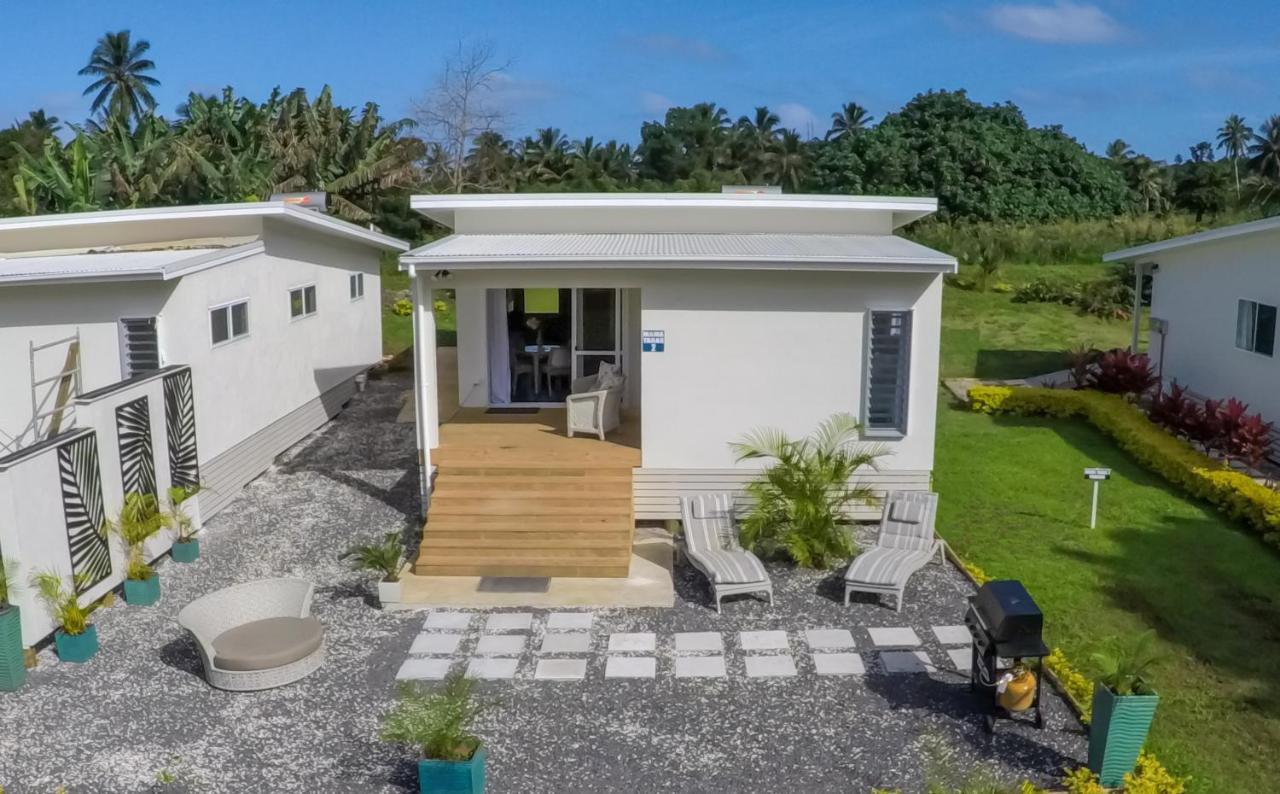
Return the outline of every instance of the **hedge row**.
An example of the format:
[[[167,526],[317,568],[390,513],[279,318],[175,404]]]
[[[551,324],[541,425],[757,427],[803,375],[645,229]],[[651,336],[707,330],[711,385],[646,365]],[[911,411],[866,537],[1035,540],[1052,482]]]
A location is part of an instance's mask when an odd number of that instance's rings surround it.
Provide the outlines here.
[[[1087,391],[991,386],[975,386],[969,390],[970,407],[979,412],[1085,419],[1110,437],[1141,464],[1192,496],[1208,501],[1233,518],[1242,520],[1261,534],[1268,543],[1280,548],[1280,493],[1256,482],[1252,477],[1230,469],[1155,425],[1136,407],[1120,396]]]

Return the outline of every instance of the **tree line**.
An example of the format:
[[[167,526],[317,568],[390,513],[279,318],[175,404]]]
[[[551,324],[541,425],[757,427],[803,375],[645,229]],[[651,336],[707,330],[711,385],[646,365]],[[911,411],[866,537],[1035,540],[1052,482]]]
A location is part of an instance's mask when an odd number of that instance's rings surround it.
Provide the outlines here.
[[[301,89],[253,101],[227,88],[219,95],[190,94],[171,119],[158,113],[151,90],[159,85],[147,43],[122,30],[100,38],[80,74],[92,79],[84,94],[93,96],[90,120],[68,125],[38,109],[0,133],[0,214],[15,215],[189,203],[256,200],[284,190],[328,191],[333,212],[352,221],[375,223],[391,233],[418,239],[426,233],[407,207],[408,192],[501,191],[709,191],[726,184],[777,184],[789,192],[938,196],[941,220],[1024,224],[1186,211],[1199,219],[1228,211],[1265,214],[1280,205],[1280,115],[1252,128],[1238,115],[1225,120],[1214,144],[1199,142],[1170,164],[1136,153],[1120,139],[1096,156],[1056,125],[1033,128],[1013,103],[980,104],[962,90],[924,92],[878,121],[854,101],[832,113],[830,129],[820,138],[804,139],[764,105],[737,118],[713,102],[670,108],[663,118],[642,124],[638,144],[586,137],[575,141],[553,126],[520,138],[507,138],[502,110],[490,101],[504,68],[485,47],[462,50],[448,59],[433,91],[416,106],[414,118],[386,119],[373,102],[358,109],[337,105],[327,87],[311,98]]]

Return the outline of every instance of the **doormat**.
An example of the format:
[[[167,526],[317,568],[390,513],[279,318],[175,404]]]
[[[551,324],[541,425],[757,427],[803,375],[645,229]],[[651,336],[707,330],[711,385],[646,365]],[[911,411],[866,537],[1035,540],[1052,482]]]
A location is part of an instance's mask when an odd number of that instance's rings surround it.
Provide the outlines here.
[[[546,593],[549,587],[549,578],[543,577],[482,577],[477,588],[477,592],[508,593]]]
[[[539,412],[540,408],[536,407],[491,407],[486,409],[485,414],[535,414]]]

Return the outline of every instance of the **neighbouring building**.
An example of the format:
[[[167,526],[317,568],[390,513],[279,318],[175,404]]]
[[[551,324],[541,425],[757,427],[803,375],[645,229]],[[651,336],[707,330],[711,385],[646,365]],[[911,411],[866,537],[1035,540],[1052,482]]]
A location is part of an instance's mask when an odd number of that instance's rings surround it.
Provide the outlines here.
[[[201,485],[204,489],[189,507],[202,520],[214,515],[281,452],[328,420],[353,395],[356,377],[381,359],[380,254],[405,250],[408,245],[371,230],[280,201],[128,210],[0,219],[0,556],[20,563],[23,581],[35,569],[77,575],[82,600],[93,600],[122,580],[122,554],[101,525],[117,513],[127,492],[166,494],[170,485]],[[31,645],[54,628],[28,588],[22,597],[24,642]],[[152,558],[166,551],[171,540],[165,536],[148,549]]]

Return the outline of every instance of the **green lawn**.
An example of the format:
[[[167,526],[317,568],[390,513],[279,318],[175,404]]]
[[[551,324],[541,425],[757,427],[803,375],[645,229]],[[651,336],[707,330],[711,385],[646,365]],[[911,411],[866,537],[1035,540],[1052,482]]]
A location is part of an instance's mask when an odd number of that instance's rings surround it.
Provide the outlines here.
[[[1064,355],[1069,348],[1084,343],[1103,349],[1129,345],[1132,325],[1127,321],[1110,321],[1080,314],[1073,308],[1057,304],[1014,304],[1011,294],[963,290],[948,284],[944,289],[941,373],[943,377],[1013,378],[1046,373],[1065,368]],[[1017,286],[1039,276],[1081,281],[1102,278],[1106,272],[1104,265],[1033,265],[1007,266],[1001,269],[1000,279]]]
[[[940,495],[939,530],[960,554],[997,578],[1020,578],[1045,611],[1047,638],[1083,668],[1101,638],[1155,628],[1168,655],[1154,677],[1161,699],[1150,746],[1174,772],[1192,775],[1194,792],[1276,791],[1280,778],[1280,684],[1280,555],[1202,504],[1183,498],[1136,464],[1097,431],[1083,422],[1010,418],[974,414],[945,401],[939,411],[935,486]],[[1111,466],[1114,478],[1102,485],[1099,529],[1088,529],[1089,485],[1082,477],[1082,467]]]
[[[381,268],[383,310],[382,314],[383,350],[385,355],[399,355],[413,344],[412,317],[395,315],[390,311],[391,295],[409,289],[409,279],[407,274],[399,270],[395,257],[384,257]],[[456,345],[456,317],[454,300],[451,293],[440,290],[435,293],[436,302],[437,344],[444,346]]]

